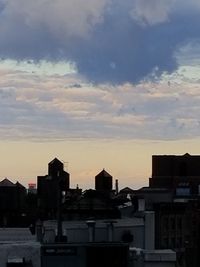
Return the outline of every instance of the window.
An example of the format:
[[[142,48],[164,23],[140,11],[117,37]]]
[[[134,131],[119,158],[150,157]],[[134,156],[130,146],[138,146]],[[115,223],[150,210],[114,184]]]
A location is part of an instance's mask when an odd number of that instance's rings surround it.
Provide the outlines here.
[[[163,249],[168,248],[169,248],[169,241],[168,237],[164,237],[162,241],[162,247]]]
[[[190,188],[188,187],[177,187],[176,190],[176,196],[189,196],[190,194]]]
[[[172,237],[170,241],[170,246],[171,248],[175,248],[175,237]]]

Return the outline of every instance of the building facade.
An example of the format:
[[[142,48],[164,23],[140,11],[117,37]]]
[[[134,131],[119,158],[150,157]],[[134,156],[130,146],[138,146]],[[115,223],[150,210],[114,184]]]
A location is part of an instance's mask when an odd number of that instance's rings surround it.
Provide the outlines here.
[[[189,197],[192,195],[196,196],[200,196],[200,155],[191,155],[187,153],[181,156],[171,155],[152,155],[152,176],[149,180],[149,186],[159,188],[168,188],[173,191],[175,195],[182,197],[183,196]]]

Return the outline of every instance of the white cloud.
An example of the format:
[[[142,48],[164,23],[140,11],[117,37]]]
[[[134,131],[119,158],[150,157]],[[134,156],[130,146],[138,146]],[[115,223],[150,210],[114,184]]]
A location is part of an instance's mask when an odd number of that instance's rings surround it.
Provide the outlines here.
[[[0,125],[0,135],[1,139],[17,139],[38,140],[42,141],[47,140],[62,140],[72,138],[81,138],[85,139],[90,138],[150,139],[172,139],[191,138],[198,136],[200,128],[200,112],[199,103],[200,95],[199,91],[200,87],[198,80],[191,82],[186,75],[183,82],[184,72],[180,75],[181,81],[178,81],[179,74],[172,76],[165,76],[162,81],[156,83],[146,82],[136,85],[126,84],[119,86],[111,86],[107,84],[99,86],[95,86],[87,83],[74,74],[63,76],[56,75],[44,76],[33,73],[5,70],[0,70],[0,110],[1,114]]]
[[[16,1],[14,0],[6,0],[5,3],[3,13],[3,20],[0,22],[10,23],[6,26],[4,23],[0,27],[1,31],[8,27],[15,27],[16,21],[18,26],[21,23],[32,31],[40,30],[40,28],[44,28],[56,37],[62,39],[68,37],[85,37],[89,34],[92,29],[94,25],[101,22],[103,18],[103,12],[106,5],[109,0],[75,0],[71,1],[59,0],[56,1],[52,0],[37,0],[33,1],[21,0]]]
[[[175,1],[176,0],[135,0],[134,2],[134,6],[131,12],[131,14],[132,18],[139,22],[140,24],[145,25],[152,25],[165,22],[170,19],[169,18],[170,12],[172,8]]]

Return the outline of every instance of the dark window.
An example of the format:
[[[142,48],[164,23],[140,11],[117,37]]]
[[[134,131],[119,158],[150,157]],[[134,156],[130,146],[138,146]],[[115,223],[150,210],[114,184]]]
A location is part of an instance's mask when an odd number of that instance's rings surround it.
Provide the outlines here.
[[[176,190],[176,195],[179,196],[189,196],[190,194],[190,188],[188,187],[177,187]]]
[[[169,248],[169,241],[168,237],[164,237],[166,238],[163,238],[162,243],[162,247],[163,249],[168,248]]]

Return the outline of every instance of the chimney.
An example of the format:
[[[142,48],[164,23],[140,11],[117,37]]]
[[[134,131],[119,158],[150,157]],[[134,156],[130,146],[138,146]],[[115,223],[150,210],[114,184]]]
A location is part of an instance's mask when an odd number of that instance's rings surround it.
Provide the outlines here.
[[[115,181],[115,194],[118,195],[119,191],[119,187],[118,180],[117,178]]]
[[[90,220],[86,221],[88,228],[89,242],[95,242],[95,226],[96,222],[93,220]]]

